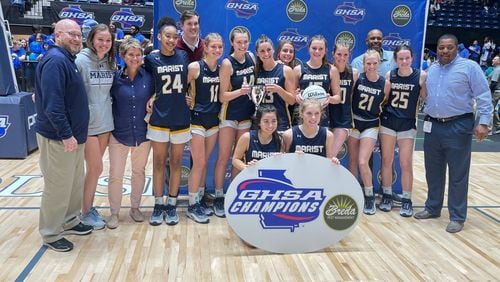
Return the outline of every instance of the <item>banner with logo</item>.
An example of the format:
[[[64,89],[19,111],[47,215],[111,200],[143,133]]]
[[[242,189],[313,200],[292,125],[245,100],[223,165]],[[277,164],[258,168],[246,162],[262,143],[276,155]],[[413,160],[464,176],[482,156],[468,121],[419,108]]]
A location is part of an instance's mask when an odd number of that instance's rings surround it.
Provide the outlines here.
[[[255,51],[255,41],[261,34],[265,34],[276,43],[281,39],[288,39],[293,41],[297,52],[297,57],[303,61],[308,59],[307,45],[309,38],[318,34],[324,35],[328,42],[328,55],[331,60],[331,52],[336,41],[341,41],[351,45],[353,58],[363,53],[366,49],[365,39],[369,30],[376,28],[381,29],[384,35],[383,43],[384,49],[392,50],[402,43],[409,43],[415,52],[417,58],[420,58],[424,43],[427,1],[417,0],[396,1],[392,0],[358,0],[354,1],[294,0],[278,0],[274,1],[248,0],[201,1],[193,0],[155,0],[155,22],[162,16],[169,16],[178,21],[181,13],[185,10],[194,9],[200,14],[201,34],[203,36],[210,32],[218,32],[225,38],[226,54],[229,50],[229,32],[236,26],[244,26],[250,31],[251,39],[250,51]],[[416,67],[420,66],[418,59],[413,61]]]
[[[326,158],[310,154],[302,154],[292,153],[267,158],[260,161],[254,166],[247,168],[237,175],[230,185],[225,197],[225,213],[229,224],[232,228],[243,240],[252,245],[268,251],[280,253],[298,253],[315,251],[329,246],[339,241],[353,231],[360,219],[364,202],[361,187],[353,175],[342,166],[334,164]]]
[[[100,23],[108,24],[113,21],[118,23],[118,28],[121,28],[125,31],[129,31],[131,26],[135,25],[139,26],[142,32],[149,33],[153,25],[153,10],[151,7],[133,6],[109,5],[100,5],[84,3],[74,3],[68,2],[50,1],[52,11],[56,14],[56,18],[61,19],[68,18],[74,20],[80,25],[87,19],[92,19]]]
[[[36,119],[36,112],[34,104],[31,97],[33,93],[22,92],[18,92],[7,96],[0,96],[0,158],[25,158],[28,154],[30,152],[38,147],[36,139],[36,133],[34,127]]]

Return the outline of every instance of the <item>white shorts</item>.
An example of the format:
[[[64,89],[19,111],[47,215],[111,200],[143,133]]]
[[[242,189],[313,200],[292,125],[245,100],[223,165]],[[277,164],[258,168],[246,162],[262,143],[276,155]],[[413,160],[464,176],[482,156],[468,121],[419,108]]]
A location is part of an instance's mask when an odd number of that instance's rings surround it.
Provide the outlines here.
[[[207,130],[203,126],[195,125],[192,124],[191,127],[191,134],[194,134],[199,135],[206,138],[214,135],[218,133],[219,129],[219,126],[213,127]]]
[[[184,144],[188,142],[191,138],[190,126],[184,129],[172,130],[168,128],[164,128],[150,125],[148,125],[147,134],[146,136],[149,140],[157,142],[170,142],[173,144]]]
[[[251,127],[251,120],[235,121],[237,120],[221,120],[220,125],[219,123],[219,128],[228,127],[235,128],[233,129],[241,130],[250,129]]]
[[[389,128],[382,126],[381,125],[380,132],[381,134],[385,134],[391,136],[396,137],[397,140],[404,139],[415,139],[417,135],[417,131],[416,129],[412,129],[404,131],[401,131],[397,132]]]
[[[349,136],[354,138],[357,139],[369,138],[377,140],[378,136],[378,131],[379,131],[377,127],[372,127],[374,128],[369,128],[360,133],[359,130],[355,129],[351,130]]]

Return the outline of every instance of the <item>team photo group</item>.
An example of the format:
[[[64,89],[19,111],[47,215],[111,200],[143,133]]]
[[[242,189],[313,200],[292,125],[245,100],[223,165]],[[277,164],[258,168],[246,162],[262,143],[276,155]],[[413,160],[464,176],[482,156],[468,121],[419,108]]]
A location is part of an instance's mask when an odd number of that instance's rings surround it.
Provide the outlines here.
[[[228,36],[212,30],[200,39],[200,17],[196,11],[186,10],[180,16],[179,22],[170,17],[161,17],[154,27],[158,48],[145,55],[142,44],[134,37],[118,38],[116,31],[103,22],[93,26],[83,43],[81,26],[69,19],[60,20],[54,27],[55,45],[47,51],[36,70],[35,82],[36,128],[40,157],[39,162],[44,179],[39,228],[44,244],[55,251],[70,251],[74,246],[65,235],[88,235],[94,230],[119,228],[124,175],[129,161],[131,190],[129,215],[136,222],[148,221],[151,226],[178,224],[180,219],[177,204],[185,146],[189,146],[192,166],[188,178],[188,205],[185,215],[196,223],[209,223],[211,216],[225,217],[224,203],[226,170],[231,165],[231,177],[264,158],[284,153],[313,154],[328,158],[333,166],[341,165],[337,157],[345,143],[349,153],[348,170],[360,181],[364,195],[363,214],[372,215],[377,211],[389,212],[394,208],[392,188],[395,147],[398,146],[402,191],[399,215],[419,219],[437,218],[441,215],[448,172],[448,207],[450,219],[446,231],[452,233],[462,231],[467,214],[467,200],[472,138],[486,139],[493,110],[489,85],[477,63],[457,56],[459,40],[452,34],[443,34],[437,41],[438,61],[424,72],[417,67],[420,60],[408,44],[401,44],[392,51],[382,49],[383,31],[374,26],[357,45],[366,45],[366,53],[353,57],[350,46],[341,42],[328,47],[328,34],[310,36],[307,45],[308,58],[298,61],[294,43],[289,40],[273,40],[264,34],[251,42],[249,31],[244,26],[234,27]],[[413,154],[417,132],[417,116],[421,110],[424,114],[423,126],[427,195],[424,210],[414,213],[412,204]],[[108,195],[110,210],[103,215],[93,206],[99,177],[104,173],[109,173]],[[370,159],[377,143],[381,150],[381,169],[380,202],[375,196]],[[140,209],[147,174],[152,174],[154,209],[144,213]],[[206,197],[207,164],[216,145],[218,152],[215,163],[213,200]],[[109,172],[103,171],[106,150],[109,157]],[[152,154],[152,172],[145,171]],[[117,67],[116,59],[123,60],[123,67]],[[168,195],[164,191],[164,181],[168,181]]]

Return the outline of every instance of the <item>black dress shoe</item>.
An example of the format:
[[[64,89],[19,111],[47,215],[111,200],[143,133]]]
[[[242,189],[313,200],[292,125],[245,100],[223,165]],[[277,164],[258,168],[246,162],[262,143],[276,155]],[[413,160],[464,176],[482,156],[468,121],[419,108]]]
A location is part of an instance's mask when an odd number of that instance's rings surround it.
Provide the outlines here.
[[[451,233],[455,233],[460,232],[463,228],[465,223],[457,221],[452,221],[447,225],[446,230],[447,232]]]
[[[44,245],[58,252],[67,252],[72,250],[73,248],[73,243],[64,238],[62,238],[58,240],[50,243],[44,243]]]
[[[424,210],[419,212],[414,215],[414,218],[419,219],[424,219],[437,218],[441,216],[439,215],[434,215],[430,213],[426,210]]]

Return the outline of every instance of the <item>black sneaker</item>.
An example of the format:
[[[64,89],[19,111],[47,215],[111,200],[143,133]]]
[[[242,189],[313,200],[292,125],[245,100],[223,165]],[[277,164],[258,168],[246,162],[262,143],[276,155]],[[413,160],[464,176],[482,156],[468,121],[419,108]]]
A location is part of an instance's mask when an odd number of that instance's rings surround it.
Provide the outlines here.
[[[379,206],[379,209],[382,211],[386,212],[390,212],[392,208],[393,202],[392,195],[390,194],[383,194],[381,202]]]
[[[93,226],[84,224],[81,221],[80,223],[73,227],[73,228],[65,230],[62,233],[62,235],[79,235],[81,236],[90,234],[94,229]]]
[[[214,214],[218,217],[225,218],[224,201],[224,197],[218,197],[214,199],[213,207],[214,209]]]
[[[44,243],[44,245],[53,250],[59,252],[67,252],[72,250],[73,248],[73,243],[64,238],[62,238],[54,242],[48,243]]]
[[[206,198],[207,197],[203,196],[200,201],[200,204],[204,211],[207,216],[212,216],[214,213],[212,207],[208,205],[207,201],[206,203]]]
[[[400,215],[403,217],[411,217],[413,214],[412,201],[409,199],[403,199],[402,201],[402,205],[400,211]]]
[[[373,196],[365,196],[365,200],[363,212],[364,213],[368,215],[373,215],[376,213],[375,202],[375,197]]]

